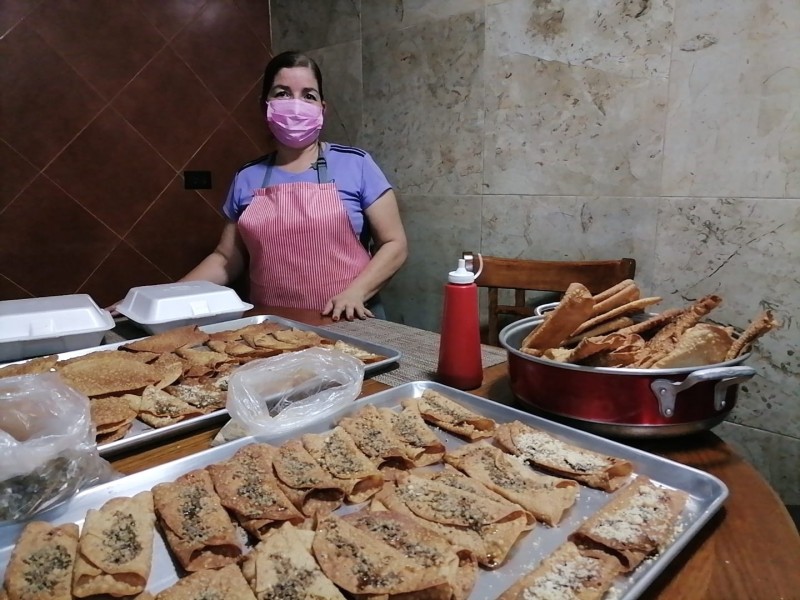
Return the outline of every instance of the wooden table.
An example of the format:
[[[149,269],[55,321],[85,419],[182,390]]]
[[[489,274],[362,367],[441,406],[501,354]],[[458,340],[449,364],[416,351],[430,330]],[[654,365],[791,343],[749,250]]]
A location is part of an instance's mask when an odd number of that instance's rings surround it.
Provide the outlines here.
[[[729,487],[730,495],[724,506],[649,588],[643,598],[686,600],[696,599],[723,600],[800,599],[800,536],[781,500],[756,470],[715,434],[708,432],[694,436],[672,440],[637,443],[639,448],[716,475]],[[110,460],[116,469],[128,475],[208,448],[219,427],[213,427],[155,447],[116,457]],[[515,403],[508,382],[506,363],[486,368],[483,385],[470,393],[506,404]],[[250,314],[273,314],[315,325],[331,323],[314,312],[261,307]],[[386,385],[373,380],[365,380],[361,397],[387,389]]]

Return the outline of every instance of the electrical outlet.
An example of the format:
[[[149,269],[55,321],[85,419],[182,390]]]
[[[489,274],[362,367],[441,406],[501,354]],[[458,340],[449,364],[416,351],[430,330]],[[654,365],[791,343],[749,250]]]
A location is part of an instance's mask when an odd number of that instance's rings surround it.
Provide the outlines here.
[[[207,189],[212,189],[212,182],[211,171],[203,170],[205,171],[184,171],[184,188],[188,190]]]

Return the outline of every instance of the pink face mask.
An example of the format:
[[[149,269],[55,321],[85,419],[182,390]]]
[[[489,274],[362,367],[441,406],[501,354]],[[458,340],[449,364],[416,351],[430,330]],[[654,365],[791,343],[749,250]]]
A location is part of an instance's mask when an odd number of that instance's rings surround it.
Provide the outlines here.
[[[280,143],[292,148],[303,148],[316,140],[323,125],[322,107],[302,100],[290,98],[283,99],[277,98],[270,100],[267,104],[266,118],[269,129]]]

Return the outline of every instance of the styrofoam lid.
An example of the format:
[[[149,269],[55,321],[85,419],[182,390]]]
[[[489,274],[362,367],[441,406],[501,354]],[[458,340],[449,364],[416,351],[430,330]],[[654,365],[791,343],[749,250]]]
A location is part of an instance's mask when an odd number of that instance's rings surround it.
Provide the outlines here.
[[[107,330],[114,328],[114,320],[109,312],[99,308],[92,298],[86,294],[67,295],[0,301],[0,342],[41,339]]]
[[[190,281],[137,287],[131,288],[124,299],[117,307],[118,312],[138,323],[150,324],[196,318],[240,311],[249,310],[253,305],[243,302],[233,289],[205,281]]]

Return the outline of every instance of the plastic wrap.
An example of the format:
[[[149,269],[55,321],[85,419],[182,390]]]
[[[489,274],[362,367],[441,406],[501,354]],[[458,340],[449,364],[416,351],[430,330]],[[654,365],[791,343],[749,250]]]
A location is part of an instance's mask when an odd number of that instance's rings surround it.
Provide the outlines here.
[[[317,348],[309,349],[253,361],[237,369],[229,378],[227,408],[234,422],[250,435],[283,433],[307,424],[328,414],[356,399],[360,392],[364,374],[364,365],[360,360],[336,350]]]
[[[92,423],[88,398],[68,386],[54,373],[0,378],[0,521],[21,521],[53,506],[86,487],[115,478],[117,475],[107,462],[99,457],[95,439],[95,429]]]

